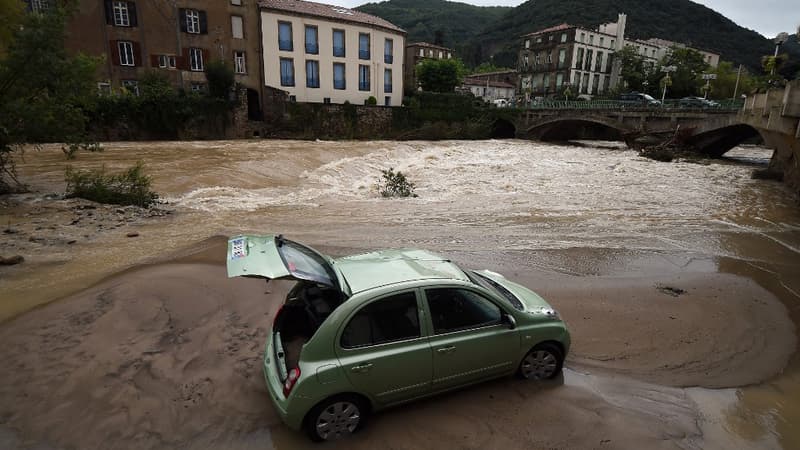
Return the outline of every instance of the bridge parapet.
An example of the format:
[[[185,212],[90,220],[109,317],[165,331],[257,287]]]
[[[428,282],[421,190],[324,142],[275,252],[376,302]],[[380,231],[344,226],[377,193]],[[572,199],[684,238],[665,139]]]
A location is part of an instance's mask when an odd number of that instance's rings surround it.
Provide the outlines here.
[[[787,84],[785,88],[770,90],[765,93],[754,94],[747,98],[743,107],[738,114],[740,120],[760,130],[765,130],[789,135],[800,140],[800,101],[800,79]]]

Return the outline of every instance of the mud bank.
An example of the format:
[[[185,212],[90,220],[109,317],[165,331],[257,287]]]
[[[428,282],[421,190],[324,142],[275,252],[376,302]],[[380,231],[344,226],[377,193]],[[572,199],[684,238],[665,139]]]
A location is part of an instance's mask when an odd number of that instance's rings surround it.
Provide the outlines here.
[[[225,239],[213,238],[171,260],[126,271],[77,294],[24,315],[0,327],[0,357],[5,363],[0,375],[0,423],[8,448],[36,447],[96,449],[119,448],[290,448],[307,446],[301,435],[285,429],[273,410],[261,379],[260,362],[266,330],[291,283],[225,278]],[[529,383],[514,379],[500,380],[377,415],[366,430],[340,448],[441,448],[443,440],[451,448],[710,448],[720,443],[704,441],[701,408],[685,390],[637,382],[625,377],[678,386],[730,386],[761,381],[780,371],[794,347],[793,327],[782,304],[750,281],[732,276],[662,279],[604,279],[543,282],[540,275],[517,270],[513,277],[541,291],[565,317],[573,333],[574,347],[564,379],[549,383]],[[676,298],[656,288],[664,282],[687,291]],[[749,341],[744,336],[764,336]]]

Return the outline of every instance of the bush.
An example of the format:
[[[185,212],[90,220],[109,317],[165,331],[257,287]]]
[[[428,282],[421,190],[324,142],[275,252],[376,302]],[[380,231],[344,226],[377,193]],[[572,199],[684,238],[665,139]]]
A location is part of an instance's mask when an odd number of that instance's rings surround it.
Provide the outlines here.
[[[414,192],[415,187],[414,183],[408,181],[405,175],[401,171],[394,172],[393,168],[386,170],[382,170],[382,180],[379,180],[378,185],[380,192],[383,197],[418,197]]]
[[[366,105],[373,105],[371,106],[377,105],[377,100],[374,96],[370,96],[366,101]]]
[[[97,170],[74,170],[71,166],[67,166],[65,178],[67,184],[66,191],[66,198],[81,198],[105,204],[130,205],[148,207],[158,201],[158,195],[150,190],[152,180],[150,176],[144,174],[144,164],[140,161],[134,166],[120,173],[114,174],[107,174],[104,168]]]

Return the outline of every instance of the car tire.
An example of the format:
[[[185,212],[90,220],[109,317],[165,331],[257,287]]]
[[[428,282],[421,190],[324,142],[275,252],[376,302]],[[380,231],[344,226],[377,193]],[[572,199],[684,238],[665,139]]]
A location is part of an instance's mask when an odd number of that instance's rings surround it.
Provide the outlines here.
[[[564,357],[563,352],[558,345],[551,343],[542,343],[532,348],[526,355],[520,363],[518,371],[519,376],[525,379],[543,380],[556,378],[561,372],[563,367]]]
[[[304,425],[304,429],[311,440],[317,442],[342,439],[356,432],[364,426],[369,413],[367,404],[363,399],[355,395],[337,395],[321,402],[308,412]]]

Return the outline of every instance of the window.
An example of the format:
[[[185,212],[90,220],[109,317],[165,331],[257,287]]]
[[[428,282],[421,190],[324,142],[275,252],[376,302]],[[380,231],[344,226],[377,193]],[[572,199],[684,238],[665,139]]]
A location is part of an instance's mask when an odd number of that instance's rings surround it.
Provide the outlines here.
[[[137,80],[122,80],[122,85],[125,91],[129,93],[137,96],[139,95],[139,91],[138,82]]]
[[[536,41],[537,44],[542,43],[542,37],[538,37],[537,36]]]
[[[50,0],[30,0],[29,4],[32,11],[38,13],[42,13],[50,9]]]
[[[447,52],[447,58],[450,59],[451,59],[452,55],[451,52]]]
[[[593,51],[594,50],[587,50],[586,54],[586,58],[584,66],[584,70],[590,70],[592,69]]]
[[[279,50],[286,51],[293,51],[292,27],[291,23],[287,22],[278,22],[279,28]]]
[[[167,56],[168,68],[173,69],[177,68],[176,67],[176,56],[172,55]]]
[[[345,57],[345,31],[341,30],[333,29],[333,57]]]
[[[580,35],[580,40],[578,40],[582,43],[585,42],[585,33],[582,32]]]
[[[118,41],[119,60],[119,64],[123,66],[135,66],[134,52],[133,47],[133,42],[127,41]]]
[[[234,72],[238,74],[247,74],[246,65],[245,51],[234,51]]]
[[[198,10],[188,9],[185,10],[186,24],[186,32],[196,34],[200,34],[200,15]]]
[[[370,91],[370,70],[369,72],[370,67],[366,65],[359,65],[359,91]]]
[[[232,37],[236,39],[244,39],[243,23],[243,19],[241,16],[231,15],[231,27]]]
[[[615,41],[613,38],[611,41],[610,48],[612,48],[612,50],[615,46]]]
[[[419,56],[424,57],[425,55],[424,49],[420,49],[419,54]]]
[[[543,79],[543,88],[546,93],[549,89],[550,87],[550,75],[549,73],[545,73]]]
[[[578,48],[577,51],[577,56],[575,62],[574,67],[579,69],[583,68],[581,66],[583,60],[584,54],[584,49],[582,48]]]
[[[548,51],[546,54],[546,62],[547,64],[551,64],[552,62],[552,53]]]
[[[604,46],[604,37],[600,37],[599,40],[599,46],[602,47]]]
[[[306,53],[311,54],[319,54],[318,41],[318,30],[316,26],[305,25],[305,49]]]
[[[589,44],[592,45],[594,44],[594,35],[590,35],[589,38]]]
[[[385,39],[384,52],[384,62],[387,64],[392,64],[393,62],[393,40],[391,39]]]
[[[558,68],[561,69],[565,67],[566,67],[566,49],[561,49],[559,50],[558,61]]]
[[[241,6],[242,4],[242,0],[231,0],[231,4],[237,6]]]
[[[529,47],[530,49],[530,40],[528,39],[525,40],[524,48],[528,49]]]
[[[281,86],[295,86],[294,76],[294,72],[293,59],[287,58],[280,58],[280,66]]]
[[[440,288],[438,289],[426,289],[425,291],[435,334],[440,334],[469,329],[495,325],[501,323],[501,311],[499,307],[484,297],[470,290],[455,288]]]
[[[193,82],[190,87],[191,91],[197,93],[204,92],[206,89],[205,83]]]
[[[319,69],[319,62],[310,60],[306,62],[306,86],[310,88],[320,88]]]
[[[345,68],[345,64],[341,63],[333,63],[333,83],[334,89],[341,90],[346,89]]]
[[[561,88],[563,86],[563,82],[564,78],[563,77],[563,73],[557,73],[556,78],[556,84],[557,88]]]
[[[392,93],[392,70],[390,69],[385,69],[384,72],[384,92],[387,93]]]
[[[370,60],[370,35],[365,33],[359,33],[359,59],[366,60]]]
[[[161,68],[167,68],[168,66],[168,59],[167,55],[158,55],[158,66]]]
[[[102,95],[110,95],[111,93],[111,84],[108,82],[98,82],[97,85],[99,94]]]
[[[112,5],[113,5],[113,9],[114,23],[115,26],[122,26],[126,27],[130,26],[130,18],[128,6],[128,3],[123,1],[114,1]]]
[[[440,51],[438,53],[438,59],[443,59],[443,53],[444,52]]]
[[[204,71],[203,50],[199,48],[189,48],[190,70],[193,71]]]
[[[593,69],[597,72],[600,72],[602,68],[603,56],[603,52],[598,52],[595,61],[595,69]]]
[[[385,96],[384,105],[385,106],[391,106],[391,96]]]
[[[561,42],[563,43],[567,42],[567,33],[562,33],[561,36]]]
[[[326,104],[331,104],[331,100],[330,97],[324,97],[323,99],[323,103]]]
[[[421,336],[416,296],[413,292],[409,292],[396,295],[373,302],[364,307],[353,316],[343,330],[340,345],[344,348],[356,348],[418,338]]]

